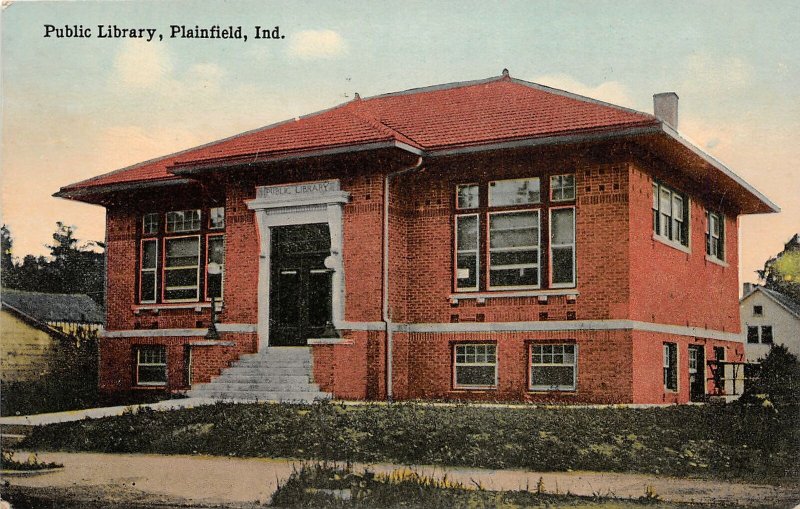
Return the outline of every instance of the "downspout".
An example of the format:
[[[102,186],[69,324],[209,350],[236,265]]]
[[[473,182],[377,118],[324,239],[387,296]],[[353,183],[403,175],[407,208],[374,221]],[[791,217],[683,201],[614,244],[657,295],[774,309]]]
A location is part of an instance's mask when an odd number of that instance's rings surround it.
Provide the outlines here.
[[[390,403],[393,399],[393,392],[392,388],[393,384],[392,370],[393,358],[393,330],[390,313],[389,304],[389,217],[390,195],[390,182],[392,177],[398,176],[418,169],[422,167],[423,158],[420,156],[415,164],[407,168],[386,174],[384,182],[383,211],[383,278],[382,301],[382,321],[384,322],[386,339],[386,389],[387,399]]]

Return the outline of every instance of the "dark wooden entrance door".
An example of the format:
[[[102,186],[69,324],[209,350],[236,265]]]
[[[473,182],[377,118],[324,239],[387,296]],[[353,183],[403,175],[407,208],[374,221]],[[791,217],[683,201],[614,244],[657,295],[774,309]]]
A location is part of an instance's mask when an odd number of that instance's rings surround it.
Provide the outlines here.
[[[704,348],[700,345],[690,345],[688,349],[689,361],[690,397],[690,401],[704,401],[706,397],[705,383],[706,375],[705,370]]]
[[[329,228],[326,223],[272,227],[270,305],[270,338],[269,342],[271,346],[306,346],[308,338],[319,337],[327,322],[331,320],[331,271],[323,266],[325,258],[330,255],[330,237]]]

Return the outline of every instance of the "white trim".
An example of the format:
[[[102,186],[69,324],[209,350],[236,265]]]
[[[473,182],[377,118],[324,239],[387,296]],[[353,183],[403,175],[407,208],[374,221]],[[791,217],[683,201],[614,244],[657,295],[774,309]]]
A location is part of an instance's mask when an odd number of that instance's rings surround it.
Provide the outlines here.
[[[609,320],[579,320],[557,321],[511,322],[470,322],[448,323],[428,323],[406,324],[406,331],[412,333],[468,333],[561,331],[616,330],[632,330],[721,340],[726,341],[743,342],[741,335],[710,329],[638,321],[622,319],[611,319]]]
[[[117,330],[111,331],[105,330],[101,333],[101,337],[108,338],[127,338],[150,337],[176,337],[185,336],[189,337],[204,336],[208,333],[208,328],[187,328],[183,329],[177,328],[172,329],[139,329]],[[218,332],[237,333],[256,333],[257,325],[251,324],[217,323],[216,325]]]
[[[308,346],[323,345],[353,345],[354,341],[349,339],[341,338],[311,338],[307,339]]]
[[[485,271],[486,283],[485,288],[490,291],[515,290],[536,290],[542,287],[542,216],[543,208],[523,208],[510,210],[490,211],[486,212],[486,236],[485,241],[487,260]],[[492,218],[498,216],[507,214],[535,214],[536,222],[537,244],[532,246],[517,246],[508,248],[494,248],[494,252],[535,251],[537,256],[537,263],[532,267],[528,264],[520,264],[516,268],[525,269],[535,268],[537,275],[537,285],[510,285],[492,286],[491,282],[492,270],[508,270],[508,267],[515,268],[513,265],[499,265],[506,268],[493,269],[491,260],[493,251],[491,247],[492,231]],[[494,230],[499,231],[509,231],[507,230]]]
[[[504,298],[536,297],[563,296],[572,296],[576,297],[581,293],[574,289],[552,289],[532,290],[504,292],[501,290],[490,292],[452,293],[447,297],[451,302],[456,303],[460,300],[485,299]]]
[[[343,214],[344,205],[349,201],[350,193],[341,190],[338,178],[324,181],[314,181],[268,186],[256,187],[256,198],[245,202],[248,208],[255,211],[260,244],[258,283],[258,324],[259,350],[269,346],[271,246],[271,228],[277,226],[323,223],[328,224],[331,243],[330,256],[326,258],[325,264],[326,268],[332,269],[332,290],[331,313],[334,327],[339,328],[344,319],[346,294],[345,292]],[[320,185],[315,189],[297,191],[299,186],[309,186],[315,184]]]
[[[548,248],[549,253],[548,276],[548,280],[550,288],[573,288],[577,286],[577,223],[577,208],[573,205],[567,206],[556,206],[548,208],[548,213],[549,243]],[[572,281],[563,283],[553,283],[554,255],[554,248],[563,248],[565,247],[571,247],[572,251]],[[573,219],[572,224],[572,240],[571,244],[555,244],[553,237],[555,230],[553,220],[553,211],[571,210]]]
[[[538,342],[529,343],[528,352],[528,391],[537,393],[550,392],[559,392],[573,393],[577,392],[578,370],[578,343],[560,343]],[[534,366],[541,367],[547,367],[551,366],[560,367],[566,367],[571,366],[573,369],[573,382],[571,387],[563,386],[555,386],[535,385],[533,382],[533,370]],[[563,362],[559,364],[551,363],[550,364],[541,362],[536,364],[533,361],[533,349],[537,347],[543,347],[545,346],[573,346],[573,364],[567,364]]]
[[[691,254],[691,250],[686,246],[677,242],[672,241],[653,232],[652,239],[677,250],[683,252],[687,254]]]
[[[454,286],[457,291],[477,291],[480,286],[480,276],[481,272],[480,261],[481,248],[480,235],[480,213],[476,212],[471,213],[457,214],[454,215],[454,262],[455,273],[453,274]],[[466,253],[474,253],[476,259],[475,266],[475,285],[470,287],[459,287],[459,283],[458,270],[459,272],[458,260],[459,254]],[[475,243],[475,249],[471,249],[459,250],[458,244],[459,238],[459,222],[460,218],[469,218],[474,217],[476,222]]]
[[[728,263],[715,257],[714,257],[707,254],[705,256],[705,260],[711,263],[718,265],[722,267],[729,267]]]
[[[495,390],[498,386],[498,356],[497,351],[498,347],[497,342],[491,341],[489,342],[479,341],[477,342],[464,342],[454,343],[451,351],[452,359],[452,386],[454,390]],[[459,384],[457,380],[457,372],[459,366],[487,367],[494,366],[494,383],[489,385],[485,384]],[[469,346],[490,346],[494,347],[494,363],[484,362],[476,362],[468,363],[465,361],[459,364],[457,360],[458,353],[457,351],[459,347],[466,347]]]
[[[630,330],[652,332],[743,343],[742,335],[710,329],[620,319],[611,320],[586,320],[519,322],[471,322],[449,323],[392,323],[392,330],[396,332],[417,333],[462,333],[523,332],[561,331],[611,330]],[[207,334],[207,328],[200,329],[142,329],[103,331],[102,337],[112,338],[141,337],[199,336]],[[349,322],[340,322],[338,329],[364,331],[377,330],[384,331],[386,326],[383,322]],[[221,332],[230,332],[251,333],[257,331],[258,324],[233,324],[219,323],[216,328]]]

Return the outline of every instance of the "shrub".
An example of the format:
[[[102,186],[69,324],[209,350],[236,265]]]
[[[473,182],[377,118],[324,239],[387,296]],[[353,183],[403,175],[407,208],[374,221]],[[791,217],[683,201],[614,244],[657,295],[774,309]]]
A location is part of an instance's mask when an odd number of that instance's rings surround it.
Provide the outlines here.
[[[747,387],[743,401],[747,403],[759,402],[763,401],[765,406],[774,405],[780,406],[800,404],[800,363],[797,357],[788,351],[785,345],[773,345],[768,354],[760,363],[757,376]]]

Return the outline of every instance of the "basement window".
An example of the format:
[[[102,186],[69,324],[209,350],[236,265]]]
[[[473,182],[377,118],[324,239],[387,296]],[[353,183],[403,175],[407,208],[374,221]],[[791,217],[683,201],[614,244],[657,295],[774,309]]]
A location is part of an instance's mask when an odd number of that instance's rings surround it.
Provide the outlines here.
[[[167,383],[167,367],[166,346],[141,346],[136,348],[136,385],[143,386],[165,386]]]
[[[571,344],[550,344],[548,345],[531,345],[530,387],[531,391],[571,391],[576,389],[577,361],[577,345]]]
[[[454,348],[454,387],[470,389],[491,388],[496,387],[497,377],[496,344],[456,344]]]

